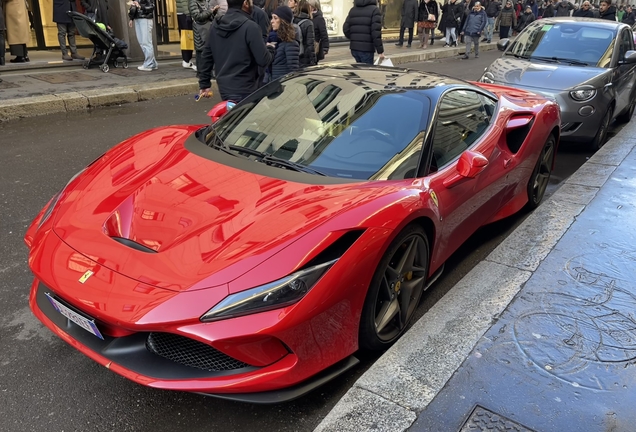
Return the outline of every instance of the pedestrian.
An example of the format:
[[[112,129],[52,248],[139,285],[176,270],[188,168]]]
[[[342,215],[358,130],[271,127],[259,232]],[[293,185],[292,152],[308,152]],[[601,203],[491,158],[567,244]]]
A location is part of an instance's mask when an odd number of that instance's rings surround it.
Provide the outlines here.
[[[420,0],[418,11],[418,29],[420,44],[420,48],[427,48],[430,34],[431,45],[433,43],[434,33],[437,23],[439,15],[438,3],[434,0]]]
[[[575,8],[574,7],[568,0],[562,0],[557,4],[556,9],[556,16],[559,17],[563,17],[570,16],[571,11]]]
[[[53,20],[57,25],[57,33],[59,45],[62,53],[63,60],[68,61],[72,61],[73,59],[84,60],[84,57],[79,55],[77,51],[76,41],[75,37],[76,29],[72,19],[67,12],[72,11],[77,12],[76,2],[73,0],[53,0]],[[71,54],[69,56],[66,43],[67,39]]]
[[[3,2],[4,1],[0,0],[0,66],[5,66],[5,52],[6,48],[5,43],[5,34],[6,28],[3,9]]]
[[[576,10],[573,14],[574,17],[583,17],[594,18],[594,14],[592,10],[591,11],[591,6],[590,2],[586,0],[582,4],[580,8]]]
[[[328,34],[326,26],[326,22],[322,13],[320,2],[319,0],[309,0],[312,14],[312,19],[314,26],[314,42],[316,46],[316,63],[325,58],[329,51],[330,46]]]
[[[462,5],[460,22],[456,30],[457,34],[459,34],[465,23],[468,16],[472,10],[476,1],[477,0],[466,0]],[[460,35],[461,43],[465,43],[464,39],[464,35]],[[462,4],[459,2],[458,0],[458,4]]]
[[[605,20],[616,21],[616,7],[611,4],[611,0],[601,0],[599,7],[599,18]]]
[[[189,0],[176,0],[177,21],[180,38],[182,65],[183,68],[190,68],[196,71],[196,66],[192,63],[193,54],[193,50],[188,48],[194,38],[193,22],[189,8]]]
[[[384,61],[384,50],[382,40],[382,24],[381,15],[377,5],[376,0],[354,0],[354,7],[350,9],[343,26],[343,31],[345,36],[350,42],[350,50],[355,60],[359,63],[373,64],[374,52],[378,53],[380,62]]]
[[[275,80],[292,72],[299,68],[300,47],[299,43],[296,39],[296,32],[293,26],[293,11],[287,6],[280,6],[272,12],[271,28],[275,34],[275,38],[276,49],[271,68],[271,80]]]
[[[253,7],[252,0],[227,0],[228,10],[226,14],[213,22],[201,58],[201,64],[198,68],[199,78],[200,97],[210,97],[210,93],[212,69],[216,70],[216,80],[221,98],[226,101],[230,100],[238,103],[253,92],[260,86],[259,77],[259,68],[265,68],[271,63],[274,57],[275,48],[274,44],[267,44],[263,41],[261,28],[251,18]]]
[[[619,22],[623,22],[622,21],[626,13],[624,5],[620,5],[620,6],[618,9],[616,14],[618,23]]]
[[[631,26],[633,26],[636,22],[636,13],[633,11],[632,6],[627,6],[626,13],[624,17],[622,22]]]
[[[292,9],[294,13],[293,24],[296,24],[300,29],[300,34],[301,38],[300,43],[300,63],[301,67],[308,67],[316,64],[315,35],[315,30],[311,16],[311,9],[307,1],[308,0],[290,0],[290,3],[294,1],[296,9]]]
[[[201,62],[201,58],[213,20],[221,12],[222,4],[225,8],[227,12],[227,3],[223,0],[223,4],[219,2],[214,6],[207,0],[188,0],[188,10],[191,20],[193,33],[196,66],[194,65],[190,66],[193,70],[198,70],[198,66]]]
[[[506,0],[506,3],[502,10],[497,19],[497,25],[499,25],[499,36],[500,40],[506,38],[510,37],[510,29],[516,27],[517,23],[517,19],[515,11],[512,4],[512,0]]]
[[[154,20],[154,10],[155,6],[153,0],[134,0],[131,4],[129,11],[129,27],[132,28],[134,24],[136,37],[144,55],[144,62],[141,66],[137,66],[139,71],[151,71],[158,68],[158,64],[155,58],[153,42],[152,36]]]
[[[463,12],[463,8],[461,4],[456,3],[456,0],[448,0],[442,7],[442,20],[444,24],[446,43],[443,47],[457,46],[457,30],[461,23]]]
[[[524,8],[524,10],[526,6],[530,6],[533,14],[536,18],[538,15],[538,6],[535,0],[525,0]]]
[[[463,27],[461,33],[465,36],[466,44],[466,50],[463,59],[468,59],[471,51],[471,45],[474,44],[475,50],[475,58],[479,58],[479,44],[481,35],[487,24],[487,16],[480,2],[476,2]]]
[[[271,19],[269,19],[267,14],[261,7],[254,4],[251,16],[253,21],[257,23],[261,29],[264,41],[267,39],[271,25]]]
[[[531,22],[535,21],[535,17],[530,7],[528,6],[527,6],[524,12],[519,18],[517,25],[516,30],[519,33],[528,26]]]
[[[91,19],[95,22],[104,24],[107,28],[109,27],[108,12],[108,0],[81,0],[81,4],[85,11],[85,15]]]
[[[552,0],[546,0],[544,4],[544,10],[542,16],[544,18],[551,18],[555,16],[555,9]]]
[[[4,3],[4,12],[6,31],[6,36],[7,42],[10,48],[10,53],[16,57],[9,61],[12,63],[21,63],[30,61],[28,56],[27,45],[30,41],[31,37],[29,26],[28,12],[25,0],[2,0]]]
[[[517,0],[517,2],[515,6],[515,9],[516,13],[518,19],[523,12],[523,7],[522,2],[521,0]]]
[[[402,47],[404,43],[404,34],[406,29],[408,29],[409,38],[408,39],[407,48],[411,48],[413,37],[413,29],[415,22],[418,18],[418,0],[403,0],[401,11],[401,19],[400,26],[399,41],[395,45],[399,47]]]
[[[488,19],[487,24],[485,30],[485,36],[482,40],[482,42],[490,43],[492,40],[494,30],[496,21],[501,11],[502,7],[501,3],[497,0],[489,1],[485,10]]]

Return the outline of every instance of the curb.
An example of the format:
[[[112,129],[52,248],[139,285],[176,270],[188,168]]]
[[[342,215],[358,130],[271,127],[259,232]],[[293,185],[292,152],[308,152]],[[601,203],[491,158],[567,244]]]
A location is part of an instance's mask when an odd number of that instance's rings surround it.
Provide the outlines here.
[[[159,82],[111,88],[62,93],[57,94],[4,100],[0,104],[0,122],[15,119],[64,112],[68,112],[112,105],[197,93],[198,89],[198,81],[194,78],[189,79],[178,79]]]
[[[405,431],[416,421],[418,416],[438,394],[472,351],[476,344],[497,320],[574,222],[608,180],[613,172],[636,146],[636,120],[625,127],[572,175],[556,192],[521,223],[489,256],[466,275],[359,378],[317,427],[316,432]]]

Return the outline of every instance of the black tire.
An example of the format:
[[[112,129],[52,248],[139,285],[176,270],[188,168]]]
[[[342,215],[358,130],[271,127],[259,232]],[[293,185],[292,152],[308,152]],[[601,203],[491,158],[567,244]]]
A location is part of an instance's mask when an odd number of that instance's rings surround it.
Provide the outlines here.
[[[550,178],[556,152],[556,139],[553,134],[550,134],[542,149],[537,162],[527,185],[528,201],[525,209],[530,211],[536,209],[540,204],[545,194]]]
[[[607,140],[607,136],[610,124],[611,124],[613,114],[613,110],[612,106],[610,106],[602,120],[596,135],[594,139],[590,142],[590,150],[595,151],[599,150],[603,146]]]
[[[628,123],[631,119],[634,113],[634,111],[636,107],[636,102],[632,102],[627,110],[618,116],[617,115],[616,121],[620,123]]]
[[[422,227],[415,225],[409,225],[392,241],[378,265],[373,277],[365,300],[361,317],[359,333],[359,347],[364,350],[374,351],[387,349],[405,332],[416,310],[426,285],[429,266],[429,242],[427,236]]]

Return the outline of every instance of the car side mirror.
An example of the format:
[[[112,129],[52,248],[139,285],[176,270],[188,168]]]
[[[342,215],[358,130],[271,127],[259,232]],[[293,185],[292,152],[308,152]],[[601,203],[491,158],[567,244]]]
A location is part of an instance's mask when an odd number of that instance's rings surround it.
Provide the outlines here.
[[[457,173],[444,181],[444,187],[451,188],[461,181],[470,178],[474,178],[485,169],[489,162],[487,158],[482,154],[478,152],[468,150],[461,154],[456,166]]]
[[[632,50],[630,50],[625,53],[624,59],[619,63],[624,64],[635,64],[636,62],[636,51]]]
[[[220,118],[233,108],[237,104],[231,101],[224,101],[217,104],[208,112],[208,116],[211,118],[211,122],[214,123]]]
[[[502,39],[497,42],[497,47],[499,51],[505,51],[507,48],[510,42],[510,39],[506,38]]]

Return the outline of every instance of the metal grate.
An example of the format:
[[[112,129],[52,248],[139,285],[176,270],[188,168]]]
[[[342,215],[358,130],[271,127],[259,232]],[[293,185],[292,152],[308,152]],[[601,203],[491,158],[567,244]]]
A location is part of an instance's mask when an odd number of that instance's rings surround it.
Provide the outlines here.
[[[209,371],[226,371],[244,368],[250,366],[223,353],[208,345],[186,337],[169,333],[150,333],[146,342],[146,346],[149,351],[160,356],[180,364],[191,367]]]

